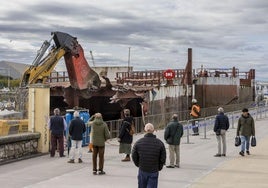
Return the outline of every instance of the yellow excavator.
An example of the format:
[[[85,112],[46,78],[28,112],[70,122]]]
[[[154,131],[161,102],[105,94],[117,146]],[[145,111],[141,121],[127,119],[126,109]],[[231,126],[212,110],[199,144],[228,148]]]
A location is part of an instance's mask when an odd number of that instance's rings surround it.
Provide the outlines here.
[[[26,69],[23,75],[20,86],[22,88],[28,87],[29,84],[46,83],[51,73],[54,69],[59,60],[64,56],[66,66],[69,78],[70,83],[73,88],[80,90],[95,89],[100,87],[101,81],[98,75],[94,70],[90,68],[85,58],[83,49],[78,42],[76,38],[66,33],[56,31],[51,33],[52,37],[49,41],[45,40],[32,64],[28,69]],[[48,53],[43,59],[43,57],[50,46],[52,46]],[[51,45],[52,40],[54,40],[55,45]]]

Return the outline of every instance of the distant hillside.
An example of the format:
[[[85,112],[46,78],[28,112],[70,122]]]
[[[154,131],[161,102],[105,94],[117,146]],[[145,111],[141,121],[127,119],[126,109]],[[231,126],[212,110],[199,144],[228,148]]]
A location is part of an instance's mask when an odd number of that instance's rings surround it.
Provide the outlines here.
[[[5,61],[0,61],[0,74],[4,76],[7,76],[8,74],[8,69],[10,69],[10,76],[14,79],[19,79],[21,78],[23,73],[29,65],[25,64],[9,62]]]

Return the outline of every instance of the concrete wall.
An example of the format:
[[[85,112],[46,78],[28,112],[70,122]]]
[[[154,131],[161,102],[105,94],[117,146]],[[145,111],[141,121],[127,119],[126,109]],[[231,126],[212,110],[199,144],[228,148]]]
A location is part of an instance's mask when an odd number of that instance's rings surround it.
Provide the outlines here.
[[[33,155],[38,153],[38,140],[40,137],[40,133],[24,133],[22,134],[12,135],[0,137],[0,164],[10,160],[17,160],[24,157]]]

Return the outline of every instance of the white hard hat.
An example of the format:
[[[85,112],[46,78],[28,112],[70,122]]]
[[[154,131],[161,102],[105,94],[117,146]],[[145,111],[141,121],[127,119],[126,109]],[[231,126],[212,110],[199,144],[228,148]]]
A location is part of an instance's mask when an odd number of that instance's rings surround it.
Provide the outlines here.
[[[192,99],[192,103],[197,103],[197,100],[196,99]]]

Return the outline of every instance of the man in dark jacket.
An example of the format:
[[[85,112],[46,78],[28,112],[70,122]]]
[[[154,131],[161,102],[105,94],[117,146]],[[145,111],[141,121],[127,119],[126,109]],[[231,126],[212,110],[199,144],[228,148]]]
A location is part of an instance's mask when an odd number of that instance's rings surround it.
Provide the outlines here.
[[[84,122],[81,118],[80,120],[79,112],[77,111],[75,111],[73,116],[75,117],[73,118],[75,119],[71,120],[69,128],[69,135],[71,138],[71,143],[70,160],[69,159],[68,163],[74,163],[75,153],[76,148],[78,148],[78,152],[79,156],[78,161],[80,163],[84,162],[82,160],[82,146],[83,134],[86,130],[86,127]]]
[[[144,129],[146,133],[144,137],[138,140],[134,145],[132,151],[132,158],[135,165],[139,168],[138,177],[138,187],[141,188],[145,188],[149,187],[153,188],[157,188],[158,182],[159,171],[162,170],[164,163],[165,165],[166,157],[166,152],[164,144],[159,138],[158,140],[154,134],[153,135],[154,130],[154,126],[150,123],[149,123],[145,125],[145,129]]]
[[[130,161],[131,146],[133,139],[133,135],[130,134],[131,126],[133,122],[133,117],[130,116],[130,111],[127,109],[125,109],[124,112],[124,116],[125,116],[122,122],[119,132],[118,140],[120,143],[119,149],[119,153],[125,153],[126,155],[126,157],[120,161],[124,162],[129,161]]]
[[[57,108],[55,108],[54,111],[54,116],[51,116],[48,123],[48,126],[51,133],[51,145],[50,156],[53,157],[55,156],[55,151],[57,148],[57,143],[59,146],[59,153],[60,157],[64,157],[64,131],[66,130],[67,124],[64,118],[60,116],[60,110]]]
[[[241,140],[241,151],[238,153],[242,156],[244,156],[245,150],[246,148],[246,152],[249,156],[250,155],[249,148],[249,141],[251,136],[255,136],[255,125],[253,117],[248,113],[248,109],[246,108],[245,107],[242,111],[242,114],[238,121],[237,132],[237,136],[241,135],[240,136]]]
[[[213,156],[217,157],[226,156],[226,132],[229,128],[229,121],[228,117],[224,114],[224,110],[221,106],[219,109],[218,107],[218,114],[215,119],[214,130],[214,131],[216,134],[216,136],[218,144],[218,153],[215,155]],[[223,149],[221,153],[221,150],[221,143],[222,141]]]
[[[178,116],[177,114],[173,114],[171,122],[168,123],[164,133],[164,138],[167,142],[169,145],[169,153],[170,165],[166,166],[168,168],[172,168],[176,167],[179,168],[180,166],[180,142],[181,138],[183,135],[183,127],[178,121]],[[176,157],[176,164],[175,161],[175,155]],[[175,166],[174,164],[175,162]]]

